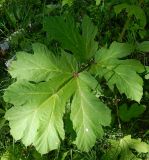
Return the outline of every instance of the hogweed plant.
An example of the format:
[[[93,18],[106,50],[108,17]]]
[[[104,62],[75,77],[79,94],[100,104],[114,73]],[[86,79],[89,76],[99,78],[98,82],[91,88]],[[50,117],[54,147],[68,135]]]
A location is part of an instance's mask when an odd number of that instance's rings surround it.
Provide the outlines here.
[[[73,128],[76,133],[74,144],[82,151],[89,151],[94,145],[97,139],[102,138],[104,132],[103,127],[110,126],[111,118],[111,110],[95,94],[95,89],[102,93],[102,88],[97,79],[104,77],[109,87],[113,92],[115,85],[121,94],[125,94],[128,98],[137,102],[140,102],[143,92],[143,81],[139,74],[140,73],[144,72],[144,66],[137,60],[126,58],[136,49],[132,44],[113,42],[108,48],[104,47],[100,49],[95,39],[97,32],[97,27],[93,25],[89,17],[85,16],[80,27],[77,27],[73,19],[69,17],[46,17],[44,23],[44,29],[47,33],[49,41],[54,40],[58,41],[61,45],[61,51],[57,54],[52,53],[44,44],[36,43],[32,45],[34,54],[30,54],[25,52],[18,52],[16,55],[16,60],[13,60],[10,65],[8,71],[10,74],[16,81],[7,88],[4,94],[4,100],[14,106],[6,112],[5,117],[9,122],[11,133],[15,140],[21,140],[25,146],[33,145],[42,155],[52,150],[59,148],[61,142],[65,137],[64,123],[63,120],[68,102],[70,103],[70,118],[73,124]]]

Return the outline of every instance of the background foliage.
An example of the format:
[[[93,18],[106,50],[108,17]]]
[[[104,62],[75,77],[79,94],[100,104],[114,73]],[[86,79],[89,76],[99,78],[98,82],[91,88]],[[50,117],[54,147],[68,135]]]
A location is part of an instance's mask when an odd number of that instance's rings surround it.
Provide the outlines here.
[[[12,159],[17,160],[17,159],[28,160],[32,159],[39,160],[44,160],[49,159],[58,160],[71,159],[76,160],[80,159],[85,160],[92,160],[101,159],[105,160],[120,159],[124,160],[137,159],[147,160],[149,158],[149,154],[146,149],[149,142],[149,86],[149,22],[149,0],[106,0],[108,1],[100,0],[60,0],[45,1],[39,0],[4,0],[0,2],[0,96],[0,154],[2,160]],[[64,121],[66,133],[65,139],[57,150],[51,151],[47,154],[41,156],[32,145],[26,147],[19,141],[15,142],[10,133],[9,123],[5,120],[4,116],[7,110],[11,108],[11,104],[5,102],[2,97],[6,88],[16,80],[10,78],[10,75],[6,72],[16,57],[16,51],[23,51],[32,53],[32,43],[42,43],[48,46],[49,50],[53,52],[56,56],[59,53],[61,44],[66,49],[72,51],[71,45],[67,45],[57,35],[57,32],[51,31],[53,25],[55,29],[59,27],[52,17],[57,16],[70,17],[70,15],[75,19],[76,25],[80,34],[81,30],[81,26],[84,16],[88,15],[89,18],[97,28],[95,29],[97,34],[91,34],[89,39],[95,39],[98,43],[101,52],[95,57],[97,61],[104,57],[101,53],[106,53],[106,57],[111,54],[112,46],[115,50],[121,47],[111,42],[115,41],[122,42],[127,42],[128,45],[135,46],[132,50],[130,55],[126,55],[128,59],[133,59],[138,60],[147,68],[139,74],[143,80],[142,100],[134,91],[133,97],[127,96],[131,93],[125,93],[125,89],[119,89],[119,84],[117,84],[117,88],[115,88],[113,93],[108,87],[116,83],[117,77],[107,84],[105,80],[107,77],[97,79],[100,83],[103,91],[102,95],[99,90],[94,90],[95,94],[111,109],[112,117],[112,121],[110,127],[104,127],[104,135],[102,139],[97,139],[96,143],[92,149],[87,153],[79,150],[72,142],[74,141],[75,133],[72,129],[72,123],[70,120],[69,104],[68,103],[66,114]],[[68,24],[58,34],[59,35],[71,29],[72,23]],[[128,79],[132,76],[133,84],[129,87],[136,86],[136,75],[132,73],[128,76]],[[65,37],[67,35],[73,37],[76,31],[72,27],[72,31],[61,36]],[[122,52],[120,57],[114,57],[110,62],[116,61],[121,57],[125,57],[125,53]],[[127,69],[128,73],[136,65],[136,61],[133,61],[131,67]],[[80,54],[82,50],[80,48],[81,44],[77,44],[80,45],[78,49],[74,51],[75,53],[79,50]],[[96,72],[97,67],[92,68],[92,72]],[[81,61],[88,57],[81,56]],[[46,18],[50,16],[51,18],[50,22]],[[123,94],[123,91],[126,95],[119,93],[118,88]],[[25,76],[23,72],[18,71],[19,74],[23,74]],[[48,30],[48,35],[44,32]],[[138,62],[136,66],[141,66]],[[89,48],[91,52],[92,55],[92,48]],[[48,37],[54,37],[53,40]],[[49,27],[45,27],[47,23]],[[96,42],[93,46],[97,46]],[[98,75],[102,75],[102,73],[98,73]]]

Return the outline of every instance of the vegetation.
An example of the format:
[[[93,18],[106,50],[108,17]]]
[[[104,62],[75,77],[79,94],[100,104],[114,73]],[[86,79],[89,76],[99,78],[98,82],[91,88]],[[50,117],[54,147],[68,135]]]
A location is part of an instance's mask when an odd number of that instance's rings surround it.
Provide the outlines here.
[[[149,81],[149,4],[149,0],[93,0],[54,0],[48,1],[44,0],[1,0],[0,5],[0,94],[0,154],[1,160],[99,160],[149,160],[149,155]]]

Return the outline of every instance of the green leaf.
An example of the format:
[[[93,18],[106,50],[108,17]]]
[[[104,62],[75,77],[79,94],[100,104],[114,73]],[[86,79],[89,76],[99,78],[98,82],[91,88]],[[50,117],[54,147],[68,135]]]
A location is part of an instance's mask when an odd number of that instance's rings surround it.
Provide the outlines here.
[[[110,60],[113,59],[118,58],[122,58],[127,56],[131,54],[134,50],[135,49],[133,45],[125,43],[121,43],[113,41],[109,48],[110,49],[105,48],[101,48],[100,51],[99,49],[96,55],[95,54],[96,60],[101,60],[101,62],[104,62],[105,64],[105,62]]]
[[[127,70],[127,68],[123,65],[119,65],[119,66],[105,74],[104,76],[107,81],[107,83],[111,89],[115,86],[113,85],[116,84],[116,86],[122,95],[122,93],[125,93],[127,97],[138,102],[140,102],[141,99],[143,94],[143,81],[141,77],[132,69],[133,70]]]
[[[130,5],[126,3],[122,3],[117,5],[114,7],[114,9],[116,14],[118,14],[124,10],[126,10],[126,11],[128,15],[128,17],[135,16],[136,19],[140,21],[139,22],[140,27],[144,28],[146,25],[146,16],[143,9],[139,6],[135,5]]]
[[[130,135],[129,135],[119,140],[110,140],[111,146],[109,150],[107,152],[102,158],[102,160],[112,160],[110,159],[119,160],[128,160],[132,159],[137,160],[141,160],[141,159],[136,157],[136,155],[130,150],[132,149],[136,150],[139,153],[145,153],[149,152],[149,145],[144,142],[141,142],[141,139],[132,139]]]
[[[87,151],[95,144],[96,139],[102,137],[103,133],[102,126],[108,126],[111,120],[110,111],[94,94],[93,91],[97,89],[102,90],[96,79],[87,71],[79,71],[77,63],[73,55],[61,51],[60,55],[56,56],[50,52],[48,50],[44,45],[39,44],[35,44],[33,50],[34,50],[34,54],[23,53],[23,57],[21,54],[17,56],[17,60],[13,61],[9,72],[16,78],[16,82],[10,85],[6,90],[3,97],[5,101],[14,105],[14,106],[7,111],[4,118],[9,121],[10,131],[15,140],[22,140],[25,146],[32,145],[42,154],[48,153],[48,152],[59,148],[61,140],[64,140],[65,136],[63,120],[66,105],[71,97],[71,118],[76,135],[77,135],[75,143],[80,150]],[[45,67],[48,72],[45,76],[43,70]],[[30,66],[32,70],[29,70]],[[77,116],[77,111],[79,111]]]
[[[79,75],[79,79],[86,85],[91,89],[94,90],[97,88],[99,88],[101,91],[101,88],[97,80],[89,73],[85,71],[84,71],[80,74]]]
[[[121,94],[123,93],[129,98],[138,102],[140,102],[141,98],[143,94],[143,81],[141,77],[137,74],[144,72],[144,67],[139,61],[135,60],[125,59],[127,60],[121,60],[120,58],[126,57],[128,55],[132,52],[134,51],[134,46],[128,44],[122,43],[113,42],[110,46],[109,49],[105,48],[101,48],[97,53],[95,56],[95,63],[91,70],[91,72],[95,74],[105,78],[107,81],[108,86],[113,90],[115,84]]]
[[[137,44],[137,50],[143,52],[149,52],[149,41],[144,41],[141,43]]]
[[[140,61],[133,59],[127,59],[125,60],[121,60],[120,63],[121,65],[125,66],[127,70],[133,70],[137,72],[138,73],[143,73],[145,71],[145,67],[140,63]]]
[[[74,96],[71,106],[71,119],[73,123],[74,130],[75,130],[77,135],[76,139],[74,143],[76,144],[78,148],[84,151],[89,151],[89,150],[95,143],[96,139],[102,137],[103,135],[103,130],[101,126],[107,126],[109,125],[111,120],[110,117],[110,110],[98,99],[91,93],[90,89],[92,89],[88,83],[91,78],[83,73],[78,74],[80,75],[76,79],[76,87],[77,89]],[[92,83],[92,80],[89,82]],[[86,80],[83,79],[87,78],[86,79]]]
[[[7,151],[1,156],[1,160],[14,160],[15,158],[13,154],[12,154],[8,151]]]
[[[44,29],[48,34],[48,36],[50,40],[54,39],[59,41],[62,45],[63,48],[68,50],[72,52],[79,62],[80,61],[84,61],[88,59],[94,55],[96,51],[98,46],[96,42],[94,40],[97,33],[97,29],[91,22],[89,17],[85,16],[82,23],[82,35],[80,34],[78,29],[77,29],[75,24],[73,18],[69,16],[65,20],[64,17],[51,17],[45,18],[44,23]]]
[[[73,4],[73,0],[62,0],[62,6],[67,5],[71,6]]]
[[[93,56],[96,52],[98,48],[98,43],[95,41],[94,40],[97,34],[97,27],[95,27],[88,16],[84,16],[82,23],[82,36],[83,46],[79,46],[82,47],[84,47],[84,55],[85,53],[84,57],[85,55],[87,60],[88,59]]]
[[[60,86],[62,85],[60,80],[61,78],[50,81],[37,84],[32,84],[28,82],[23,81],[14,83],[6,92],[4,96],[5,100],[16,105],[6,112],[5,119],[9,120],[9,124],[11,129],[11,133],[16,141],[17,140],[22,139],[23,143],[27,146],[33,144],[40,153],[44,154],[51,150],[58,148],[60,144],[60,140],[64,138],[63,119],[63,115],[65,110],[65,106],[68,99],[73,93],[73,85],[70,81],[67,85],[64,85],[61,89]],[[15,91],[18,100],[14,100],[13,95]],[[19,86],[20,92],[17,92]],[[63,96],[63,98],[60,97]]]
[[[3,97],[5,101],[17,106],[20,106],[25,104],[28,103],[29,98],[31,101],[31,103],[39,103],[46,98],[48,98],[49,94],[54,92],[53,90],[53,86],[56,90],[57,89],[63,84],[65,84],[66,81],[70,79],[70,77],[69,76],[65,77],[63,74],[62,76],[58,76],[47,82],[43,82],[35,84],[29,82],[25,80],[18,81],[9,86],[5,92],[4,96]]]
[[[131,139],[130,135],[127,139],[129,141],[130,140],[129,146],[131,149],[135,149],[138,153],[148,153],[149,151],[149,145],[147,143],[143,142],[141,142],[141,139]]]
[[[44,154],[51,150],[57,149],[60,145],[60,141],[64,139],[63,118],[66,103],[73,93],[75,88],[71,80],[74,72],[77,72],[77,64],[74,58],[70,55],[68,53],[62,52],[60,56],[56,58],[54,55],[52,55],[44,45],[38,44],[33,45],[34,54],[23,53],[23,57],[20,52],[20,56],[12,63],[10,72],[13,76],[17,78],[17,82],[13,84],[5,91],[4,98],[5,101],[11,103],[15,106],[6,112],[5,119],[9,120],[9,124],[11,129],[11,133],[16,141],[22,139],[23,143],[27,146],[33,144],[40,153]],[[48,74],[43,72],[45,66]],[[33,83],[29,82],[31,80],[39,83]],[[40,81],[46,81],[44,82],[39,82]],[[55,74],[55,69],[57,69]],[[50,78],[45,77],[49,76]],[[31,70],[27,70],[31,68]]]
[[[96,4],[97,6],[100,5],[101,1],[102,0],[96,0]]]
[[[34,54],[29,54],[25,52],[20,52],[16,54],[17,60],[15,61],[13,61],[8,71],[10,71],[9,72],[13,78],[21,79],[25,79],[31,81],[39,82],[44,80],[47,81],[52,78],[56,77],[57,75],[64,74],[69,75],[73,74],[71,72],[76,70],[77,64],[73,58],[69,55],[63,52],[61,56],[60,57],[56,57],[49,51],[45,45],[37,43],[35,43],[34,45],[33,43],[33,48]],[[66,65],[62,64],[66,61]]]
[[[133,118],[139,117],[146,109],[144,105],[139,105],[136,103],[135,103],[132,105],[131,106],[129,109],[128,106],[125,104],[121,105],[119,108],[119,115],[122,121],[127,122],[131,120]]]

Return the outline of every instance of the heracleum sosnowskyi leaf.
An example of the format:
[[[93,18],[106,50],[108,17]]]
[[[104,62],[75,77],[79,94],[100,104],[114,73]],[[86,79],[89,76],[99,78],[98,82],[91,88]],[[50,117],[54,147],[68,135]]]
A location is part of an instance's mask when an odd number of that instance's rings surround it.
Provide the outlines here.
[[[113,90],[114,89],[114,85],[116,85],[116,86],[120,92],[120,93],[124,93],[127,97],[138,102],[140,102],[141,98],[143,94],[143,82],[142,78],[137,74],[143,72],[144,72],[144,67],[140,62],[136,60],[128,59],[122,60],[121,58],[125,57],[130,54],[134,51],[134,47],[132,45],[124,43],[113,42],[108,49],[106,48],[102,48],[96,53],[95,58],[95,63],[91,70],[93,73],[101,77],[104,77],[107,81],[108,86]]]
[[[77,59],[79,61],[83,61],[87,60],[93,56],[97,50],[98,46],[97,42],[94,40],[97,33],[97,27],[94,26],[91,21],[89,17],[85,16],[83,19],[81,27],[82,29],[82,34],[79,33],[79,29],[77,28],[76,27],[75,23],[72,17],[67,17],[65,20],[64,17],[49,17],[45,18],[44,29],[47,33],[50,40],[54,39],[59,41],[62,45],[63,48],[68,50],[72,52]]]
[[[109,126],[111,117],[109,109],[92,94],[92,90],[98,87],[98,83],[94,77],[87,72],[78,70],[78,65],[73,55],[71,55],[62,51],[61,56],[55,56],[43,45],[38,43],[33,45],[34,54],[22,53],[18,55],[16,60],[12,62],[9,72],[17,81],[13,84],[9,86],[4,95],[4,100],[9,103],[13,104],[14,106],[6,112],[5,118],[9,120],[9,124],[11,129],[11,133],[15,140],[20,140],[27,146],[33,144],[38,151],[42,154],[48,153],[51,150],[57,149],[65,136],[63,121],[63,117],[65,110],[65,106],[70,97],[72,97],[71,112],[71,120],[72,120],[74,129],[77,135],[75,143],[80,150],[88,151],[94,144],[96,139],[103,135],[103,131],[102,126]],[[84,137],[80,143],[79,141],[83,134]],[[47,72],[45,76],[43,72],[45,68]],[[25,66],[28,70],[28,72],[23,70]],[[81,110],[78,116],[76,110]],[[25,76],[19,71],[24,72]],[[40,76],[37,75],[41,72]]]
[[[11,66],[10,73],[14,75],[15,74],[18,81],[10,86],[5,93],[4,97],[5,101],[14,104],[15,107],[11,108],[4,117],[10,121],[11,133],[16,140],[22,139],[23,143],[27,146],[27,145],[34,144],[37,150],[42,154],[46,153],[50,150],[57,149],[60,144],[60,139],[64,139],[63,119],[63,115],[65,110],[65,106],[68,99],[72,94],[74,89],[73,84],[69,85],[69,81],[74,71],[78,72],[77,71],[77,64],[71,55],[62,52],[61,56],[56,58],[56,57],[47,54],[47,53],[51,54],[45,46],[41,44],[34,44],[34,54],[30,56],[31,55],[27,53],[23,53],[23,59],[20,54],[17,60],[13,62]],[[43,69],[45,67],[44,63],[47,64],[46,69],[50,75],[48,79],[44,79]],[[28,65],[32,67],[26,73],[26,69],[23,77],[21,72],[25,66],[28,70]],[[44,80],[48,82],[45,82],[34,84],[32,84],[26,80],[28,80],[36,82]],[[35,76],[41,73],[43,76],[37,81]],[[55,69],[53,72],[53,65],[58,71],[55,75]],[[50,62],[52,62],[52,66],[50,69]],[[23,63],[22,59],[27,60]],[[36,73],[38,69],[38,74]],[[65,88],[65,83],[67,84]],[[48,64],[48,60],[49,62],[49,67]],[[17,130],[20,129],[20,132]],[[50,56],[52,57],[50,60]],[[51,60],[55,59],[55,61]]]
[[[25,52],[18,52],[16,56],[17,60],[18,61],[13,61],[12,64],[8,70],[12,77],[13,78],[21,79],[25,79],[31,81],[39,82],[42,81],[46,81],[57,76],[57,75],[64,74],[71,76],[73,70],[74,73],[77,69],[77,62],[73,59],[71,55],[65,53],[64,51],[62,52],[60,57],[55,57],[54,58],[53,53],[50,52],[45,45],[39,43],[35,43],[34,45],[33,43],[33,48],[34,54],[29,54]]]
[[[91,76],[85,73],[80,73],[78,78],[76,78],[76,90],[71,106],[71,119],[73,123],[74,130],[76,131],[77,137],[75,141],[75,143],[78,147],[80,149],[84,151],[89,151],[90,148],[94,145],[97,138],[101,138],[103,136],[103,132],[102,125],[105,126],[111,125],[110,124],[111,119],[110,114],[110,110],[89,91],[94,88],[92,88],[93,81],[95,81],[94,77]]]
[[[22,142],[27,146],[33,144],[40,153],[44,154],[51,150],[58,148],[60,144],[60,140],[63,140],[64,138],[63,115],[65,110],[65,106],[69,97],[72,95],[74,88],[73,84],[71,81],[65,85],[60,89],[61,81],[62,77],[47,82],[42,82],[38,84],[29,84],[25,81],[17,82],[8,88],[6,92],[4,97],[6,101],[10,98],[12,103],[17,104],[9,110],[6,112],[5,119],[9,120],[9,124],[11,129],[11,133],[16,141],[17,140],[22,139]],[[17,91],[19,86],[21,92],[16,92],[19,98],[17,103],[15,101],[17,100],[11,99],[12,92],[15,92],[16,89]]]

